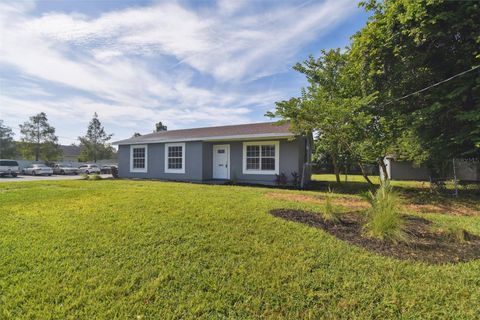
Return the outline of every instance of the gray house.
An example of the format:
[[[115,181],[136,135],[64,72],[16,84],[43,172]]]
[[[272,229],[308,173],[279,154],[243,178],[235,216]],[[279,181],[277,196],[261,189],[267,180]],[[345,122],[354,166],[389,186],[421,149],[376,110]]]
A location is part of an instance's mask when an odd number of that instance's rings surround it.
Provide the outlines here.
[[[292,180],[292,172],[301,175],[302,184],[310,181],[310,170],[308,165],[311,155],[310,145],[312,137],[294,136],[289,130],[289,123],[278,125],[271,123],[256,123],[249,124],[164,131],[114,142],[118,147],[118,156],[119,176],[123,178],[140,178],[198,182],[226,181],[230,180],[240,183],[275,184],[276,175],[285,174],[288,180]]]

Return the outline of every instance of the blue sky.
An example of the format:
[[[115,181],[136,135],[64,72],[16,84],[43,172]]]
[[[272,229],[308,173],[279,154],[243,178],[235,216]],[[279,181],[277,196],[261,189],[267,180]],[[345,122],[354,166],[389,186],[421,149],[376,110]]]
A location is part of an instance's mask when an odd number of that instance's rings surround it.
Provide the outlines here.
[[[56,128],[61,144],[75,143],[78,136],[83,135],[94,112],[98,114],[107,131],[114,134],[114,140],[130,137],[135,132],[148,133],[153,130],[155,121],[163,121],[170,129],[266,121],[265,112],[274,109],[275,102],[297,95],[305,82],[303,77],[291,69],[292,65],[307,58],[309,54],[318,55],[319,50],[347,46],[350,36],[364,25],[369,15],[352,0],[304,1],[242,1],[238,0],[198,1],[66,1],[26,1],[0,2],[0,118],[19,135],[18,126],[30,116],[42,111],[47,113],[50,123]]]

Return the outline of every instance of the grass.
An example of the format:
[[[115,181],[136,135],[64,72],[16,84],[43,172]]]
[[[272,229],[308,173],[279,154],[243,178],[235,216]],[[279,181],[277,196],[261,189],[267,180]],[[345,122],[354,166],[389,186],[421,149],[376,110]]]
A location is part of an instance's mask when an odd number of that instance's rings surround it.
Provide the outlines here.
[[[87,180],[102,180],[102,177],[98,174],[83,174],[81,175],[82,179]]]
[[[333,204],[333,194],[332,190],[328,190],[328,191],[325,195],[325,202],[324,207],[322,213],[323,218],[328,221],[335,222],[339,222],[340,220],[341,213]]]
[[[94,182],[80,181],[44,181],[8,183],[0,183],[0,319],[153,319],[298,318],[475,318],[480,312],[480,261],[451,265],[436,266],[396,260],[374,254],[348,244],[320,230],[270,216],[267,211],[274,208],[291,208],[321,212],[323,205],[274,199],[264,196],[273,189],[230,186],[216,186],[148,181],[101,180]],[[480,236],[480,216],[469,217],[427,214],[438,226],[456,225]],[[310,195],[318,192],[283,190],[277,191]]]
[[[408,239],[405,229],[405,220],[400,211],[401,207],[400,199],[388,181],[381,184],[379,188],[374,193],[370,191],[367,198],[371,204],[371,208],[368,212],[368,220],[365,226],[366,234],[371,237],[394,242],[407,241]]]
[[[426,189],[430,188],[430,182],[426,181],[391,181],[392,186],[402,188],[413,188]],[[358,187],[363,185],[365,186],[368,184],[362,175],[348,175],[345,181],[344,174],[341,177],[341,182],[347,186],[356,186]],[[312,180],[336,183],[336,178],[334,174],[316,174],[312,175]],[[368,176],[371,181],[376,185],[380,185],[380,180],[378,176]]]
[[[464,208],[476,212],[480,212],[480,184],[476,185],[472,184],[461,187],[457,198],[453,196],[453,183],[449,182],[445,191],[440,193],[430,191],[430,182],[418,181],[391,181],[390,183],[402,199],[411,204],[426,204],[437,205],[443,207],[447,210],[453,211]],[[335,181],[335,175],[331,174],[314,174],[312,184],[314,188],[325,191],[332,187],[336,190],[344,194],[350,194],[354,195],[374,190],[380,185],[379,176],[370,176],[370,178],[375,185],[372,189],[361,175],[348,175],[348,182],[343,182],[338,186]]]
[[[468,241],[468,237],[467,233],[464,229],[454,225],[450,225],[445,228],[441,229],[443,228],[437,229],[452,241],[460,243],[464,243]]]

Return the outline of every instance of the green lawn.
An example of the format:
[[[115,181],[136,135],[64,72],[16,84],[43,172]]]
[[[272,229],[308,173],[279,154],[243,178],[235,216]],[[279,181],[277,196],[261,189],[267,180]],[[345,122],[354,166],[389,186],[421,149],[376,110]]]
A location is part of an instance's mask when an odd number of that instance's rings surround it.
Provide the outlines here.
[[[148,181],[106,181],[50,181],[0,184],[0,319],[150,319],[195,318],[215,319],[232,318],[378,318],[432,318],[474,318],[480,314],[480,261],[446,265],[432,265],[396,260],[371,253],[343,242],[318,229],[273,217],[267,212],[274,208],[295,208],[319,211],[320,204],[266,198],[265,193],[280,192],[311,195],[319,192],[230,186],[216,186]],[[480,215],[466,217],[441,214],[425,214],[439,224],[455,223],[480,236]]]
[[[394,180],[390,182],[393,186],[401,188],[410,188],[423,189],[430,188],[430,181],[416,181],[408,180],[402,181],[398,180]],[[366,181],[362,175],[341,175],[341,183],[349,185],[367,185]],[[329,183],[336,183],[336,178],[334,174],[313,174],[312,179],[316,181],[321,181]],[[380,182],[379,176],[369,176],[369,178],[373,183],[378,185]],[[446,181],[446,188],[450,190],[454,190],[454,181],[452,180],[450,181]],[[462,185],[460,182],[458,186],[459,190],[465,189],[471,187],[479,187],[474,185]]]
[[[429,188],[430,184],[428,181],[391,181],[392,185],[396,187]],[[349,184],[368,184],[362,175],[341,175],[341,182]],[[334,174],[314,174],[311,179],[318,181],[332,182],[336,182],[336,178]],[[373,183],[378,185],[380,182],[379,176],[369,176],[369,178]]]

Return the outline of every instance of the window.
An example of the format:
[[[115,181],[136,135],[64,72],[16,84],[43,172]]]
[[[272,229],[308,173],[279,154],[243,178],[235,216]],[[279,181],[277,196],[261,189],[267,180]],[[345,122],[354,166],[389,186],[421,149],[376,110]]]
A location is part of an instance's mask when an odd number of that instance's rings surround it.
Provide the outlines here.
[[[165,173],[185,173],[185,143],[166,143],[165,146]]]
[[[0,161],[0,166],[18,166],[18,165],[17,161],[7,160],[2,160],[4,161]]]
[[[147,150],[148,150],[146,145],[131,145],[130,154],[130,171],[133,172],[147,172]],[[93,165],[90,167],[94,167]]]
[[[279,170],[279,141],[269,141],[267,142],[245,142],[243,145],[243,174],[278,174]]]

